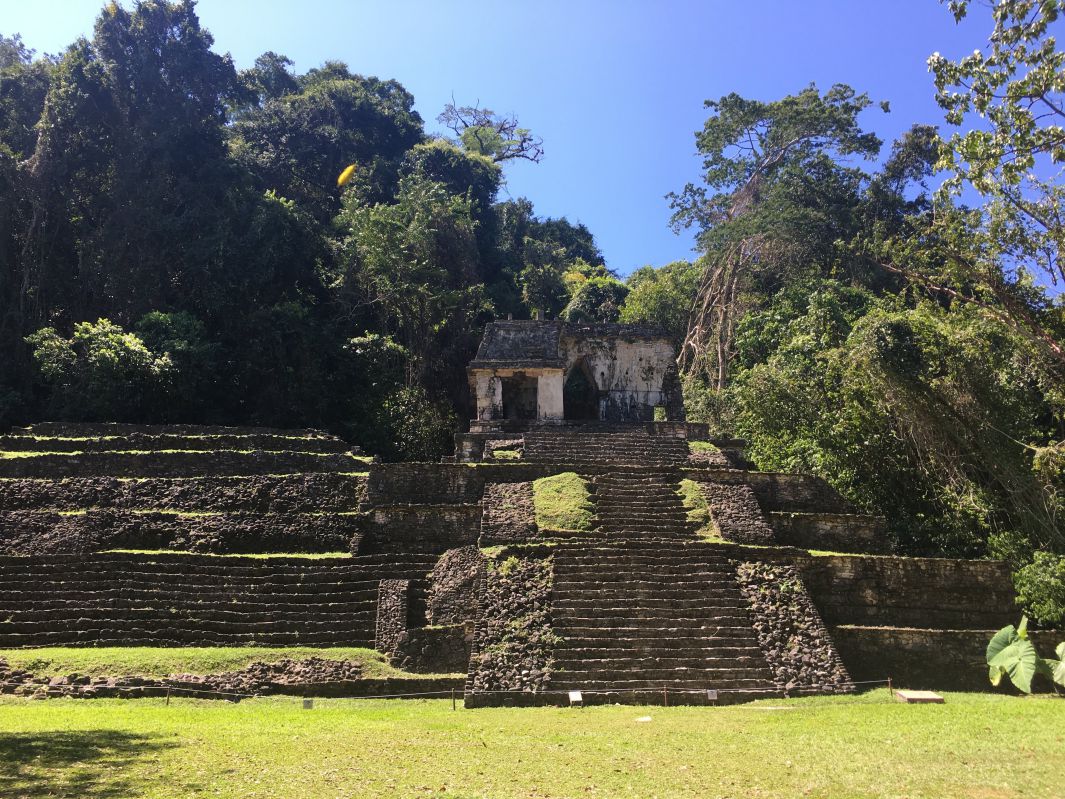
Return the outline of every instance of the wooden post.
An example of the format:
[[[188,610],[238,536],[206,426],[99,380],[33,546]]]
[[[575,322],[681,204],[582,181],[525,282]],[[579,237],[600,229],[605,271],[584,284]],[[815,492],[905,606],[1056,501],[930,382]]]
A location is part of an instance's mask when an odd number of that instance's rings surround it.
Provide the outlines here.
[[[165,703],[166,706],[169,706],[170,700],[171,690],[171,686],[167,684],[167,687]]]
[[[456,710],[456,695],[455,690],[453,687],[451,690],[451,695],[452,711]]]
[[[663,687],[663,692],[664,706],[668,706],[669,705],[668,698],[668,687]]]

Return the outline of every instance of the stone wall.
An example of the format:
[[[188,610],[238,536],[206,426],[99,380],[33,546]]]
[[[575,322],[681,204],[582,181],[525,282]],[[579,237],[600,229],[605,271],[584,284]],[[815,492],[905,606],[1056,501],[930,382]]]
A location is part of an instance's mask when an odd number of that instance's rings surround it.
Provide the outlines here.
[[[119,436],[86,437],[84,431],[72,427],[69,437],[40,438],[29,435],[0,435],[0,450],[31,452],[97,452],[168,450],[199,451],[224,450],[237,450],[294,451],[308,453],[344,453],[357,450],[345,441],[329,436],[297,437],[266,433],[258,434],[221,433],[200,435],[169,432],[147,433],[137,432]]]
[[[412,505],[376,506],[360,517],[359,526],[362,537],[353,552],[357,554],[412,551],[441,553],[449,549],[476,544],[479,536],[482,510],[480,504],[450,505],[410,504]]]
[[[182,514],[105,509],[70,515],[53,512],[18,511],[0,512],[0,555],[34,555],[95,552],[107,549],[166,549],[222,554],[233,553],[317,553],[348,551],[359,532],[356,518],[352,515],[329,513],[316,514],[250,513]]]
[[[888,538],[884,519],[876,516],[856,514],[808,513],[778,513],[769,515],[777,540],[783,544],[808,549],[831,551],[878,554],[888,554],[891,550],[891,543]]]
[[[57,555],[46,557],[0,557],[0,648],[43,646],[240,646],[370,646],[374,645],[378,589],[381,579],[423,580],[436,559],[417,555],[353,558],[251,558],[198,555],[107,553],[91,555]]]
[[[683,476],[699,482],[712,482],[726,484],[749,484],[757,497],[760,505],[765,513],[786,511],[798,512],[854,513],[856,509],[824,480],[810,475],[746,471],[690,468],[684,470]]]
[[[293,452],[215,450],[206,451],[147,452],[143,453],[111,452],[76,454],[36,454],[31,456],[0,459],[0,478],[49,478],[54,479],[87,475],[102,476],[161,477],[270,474],[317,472],[357,472],[365,470],[366,462],[346,454],[321,454]]]
[[[538,540],[541,536],[536,524],[532,482],[519,482],[517,483],[487,483],[484,494],[480,541],[482,546],[490,546],[521,543]]]
[[[828,626],[855,625],[955,629],[996,629],[1016,621],[1015,595],[1008,566],[1001,562],[942,559],[839,555],[818,557],[799,556],[795,559],[807,587]]]
[[[429,626],[410,629],[402,633],[390,655],[392,665],[407,672],[420,673],[468,673],[473,637],[473,625],[456,624],[444,626]]]
[[[737,579],[748,602],[759,644],[779,686],[787,692],[804,691],[823,693],[851,692],[854,688],[829,634],[806,590],[797,569],[791,566],[756,561],[737,564]]]
[[[460,625],[475,621],[479,614],[479,599],[484,589],[486,562],[484,557],[475,545],[450,550],[440,557],[429,576],[429,586],[427,620],[433,625]]]
[[[985,654],[989,640],[997,629],[971,630],[853,626],[834,627],[833,638],[854,679],[859,681],[891,679],[896,688],[942,690],[991,691]],[[1043,657],[1051,656],[1061,636],[1050,633],[1032,633],[1032,639]],[[1003,687],[1003,691],[1012,692],[1011,688]],[[1042,690],[1049,690],[1050,686],[1045,684]]]
[[[560,349],[567,375],[575,368],[583,368],[594,381],[600,400],[600,419],[610,421],[653,421],[655,406],[664,406],[670,419],[683,420],[683,407],[680,386],[676,371],[674,346],[665,335],[647,330],[625,330],[626,326],[612,325],[566,325],[562,330]]]
[[[357,510],[365,492],[367,477],[361,474],[306,473],[302,474],[205,477],[125,479],[114,477],[77,477],[62,479],[0,479],[0,511],[48,509],[58,511],[104,508],[135,510],[146,509],[163,509],[194,512],[213,511],[276,513],[336,512]]]
[[[377,608],[374,644],[374,648],[381,652],[389,653],[395,650],[401,638],[408,628],[409,620],[411,583],[409,579],[387,579],[380,581],[378,589]]]

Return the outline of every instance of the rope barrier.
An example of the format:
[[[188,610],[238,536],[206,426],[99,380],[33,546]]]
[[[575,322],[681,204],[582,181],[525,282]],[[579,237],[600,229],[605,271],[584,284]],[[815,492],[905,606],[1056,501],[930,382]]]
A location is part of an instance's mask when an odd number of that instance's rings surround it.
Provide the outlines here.
[[[457,689],[415,692],[399,692],[339,697],[318,696],[310,697],[281,693],[244,693],[163,683],[156,685],[136,685],[128,683],[90,686],[12,681],[0,681],[0,686],[24,687],[30,689],[41,689],[94,688],[106,690],[136,690],[165,692],[168,698],[171,693],[181,693],[236,698],[240,699],[278,697],[300,701],[305,698],[358,700],[365,699],[434,698],[455,698]],[[498,689],[472,692],[474,697],[494,695],[534,697],[565,696],[572,690],[579,690],[582,695],[626,694],[663,694],[666,702],[670,694],[678,695],[687,694],[705,695],[709,691],[715,691],[717,695],[740,694],[769,694],[791,696],[828,695],[811,688],[798,688],[787,691],[777,688],[752,688],[748,689],[728,688],[719,689],[707,688],[681,688],[663,685],[641,688],[621,687],[611,688],[528,691],[520,689]],[[884,685],[890,687],[892,683],[891,678],[876,680],[853,681],[848,685]],[[305,684],[294,687],[337,685],[327,682]]]

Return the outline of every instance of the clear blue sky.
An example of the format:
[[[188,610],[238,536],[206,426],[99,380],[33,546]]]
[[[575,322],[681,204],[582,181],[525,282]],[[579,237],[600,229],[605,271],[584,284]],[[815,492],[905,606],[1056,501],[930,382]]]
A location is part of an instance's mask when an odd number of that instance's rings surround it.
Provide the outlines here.
[[[937,0],[737,0],[730,2],[687,0],[570,0],[471,2],[443,0],[200,0],[200,21],[214,34],[216,50],[231,53],[240,68],[268,49],[288,55],[302,72],[328,59],[343,59],[355,72],[400,80],[412,93],[430,132],[438,129],[435,117],[452,96],[461,104],[477,102],[499,112],[513,112],[545,140],[546,156],[540,165],[520,163],[508,167],[508,193],[531,198],[540,215],[563,216],[590,226],[611,266],[624,275],[640,266],[691,257],[692,237],[670,232],[665,194],[699,177],[693,135],[707,116],[702,101],[731,92],[771,101],[815,82],[823,89],[839,81],[891,102],[891,114],[867,110],[864,122],[888,143],[915,122],[941,123],[925,61],[934,50],[954,58],[983,45],[991,25],[980,7],[960,27]],[[101,2],[94,0],[0,0],[0,33],[21,33],[28,47],[54,54],[91,29]]]

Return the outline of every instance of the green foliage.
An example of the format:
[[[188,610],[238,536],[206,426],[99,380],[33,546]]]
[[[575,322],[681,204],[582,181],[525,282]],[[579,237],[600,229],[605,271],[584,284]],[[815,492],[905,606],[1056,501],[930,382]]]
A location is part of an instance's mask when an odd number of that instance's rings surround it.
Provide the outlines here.
[[[458,418],[446,401],[433,399],[423,387],[411,386],[401,389],[384,400],[380,414],[389,434],[388,441],[381,441],[379,450],[384,457],[397,460],[436,462],[444,455],[454,451],[453,435],[458,431]]]
[[[1027,617],[1023,617],[1018,628],[1010,625],[997,632],[990,641],[986,651],[986,661],[989,668],[989,678],[992,685],[998,686],[1004,676],[1008,676],[1013,685],[1026,694],[1032,693],[1032,681],[1037,674],[1054,679],[1054,672],[1049,663],[1039,656],[1034,644],[1029,640],[1027,632]]]
[[[396,203],[367,205],[349,198],[337,222],[348,232],[340,247],[343,269],[335,282],[342,298],[353,308],[367,307],[377,319],[378,327],[392,335],[410,352],[417,375],[424,377],[434,365],[455,366],[454,362],[439,360],[441,339],[471,330],[472,322],[484,311],[483,286],[477,281],[479,260],[470,200],[450,193],[444,185],[415,175],[401,180]]]
[[[1019,569],[1014,576],[1019,602],[1031,616],[1043,624],[1050,626],[1065,627],[1065,557],[1047,552],[1037,552],[1033,554],[1031,562]]]
[[[1061,545],[1052,507],[1047,507],[1041,483],[1031,472],[1029,451],[1015,443],[1037,437],[1052,410],[1028,370],[1027,350],[1008,330],[977,313],[959,309],[949,312],[925,302],[910,307],[865,291],[822,280],[813,291],[800,283],[777,295],[762,311],[745,317],[737,332],[739,373],[729,390],[706,401],[711,412],[723,405],[734,415],[725,418],[735,433],[748,439],[751,457],[764,469],[809,472],[823,476],[858,505],[886,516],[900,548],[911,554],[1002,555],[1008,541],[1019,536],[1031,548]]]
[[[633,272],[626,281],[629,291],[620,312],[620,321],[624,323],[657,325],[669,333],[678,346],[684,339],[692,306],[698,285],[701,268],[698,264],[685,261],[677,261],[658,268],[646,266]]]
[[[560,317],[572,322],[591,322],[614,323],[619,321],[621,307],[629,291],[625,284],[612,277],[592,277],[581,282]]]
[[[1004,322],[1029,341],[1042,357],[1033,364],[1059,382],[1065,373],[1065,306],[1047,296],[1044,287],[1058,285],[1065,275],[1060,253],[1065,205],[1065,190],[1059,185],[1065,154],[1065,137],[1060,122],[1065,112],[1065,54],[1058,47],[1055,28],[1063,8],[1062,0],[997,0],[989,4],[991,32],[986,46],[954,62],[936,52],[927,61],[935,77],[936,97],[950,125],[961,127],[941,147],[937,166],[947,174],[938,198],[941,209],[933,219],[921,220],[916,237],[887,243],[884,254],[896,270],[945,297],[972,304]],[[951,206],[966,191],[979,197],[983,205],[972,211]],[[957,21],[968,14],[969,0],[952,0],[950,7]]]
[[[106,319],[100,319],[96,323],[84,322],[76,324],[72,338],[63,338],[52,328],[43,328],[27,338],[42,379],[52,390],[52,398],[59,416],[89,421],[119,420],[124,421],[141,421],[146,408],[151,407],[152,395],[162,391],[173,371],[173,363],[167,354],[157,354],[148,349],[140,338]]]
[[[719,541],[723,540],[718,529],[711,516],[709,504],[700,484],[696,481],[689,479],[684,479],[680,481],[678,492],[681,496],[683,505],[687,512],[687,520],[696,527],[696,534],[708,540]]]
[[[591,529],[594,510],[586,483],[580,476],[572,472],[566,472],[533,481],[533,494],[536,522],[540,530],[587,531]]]

